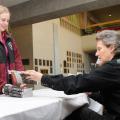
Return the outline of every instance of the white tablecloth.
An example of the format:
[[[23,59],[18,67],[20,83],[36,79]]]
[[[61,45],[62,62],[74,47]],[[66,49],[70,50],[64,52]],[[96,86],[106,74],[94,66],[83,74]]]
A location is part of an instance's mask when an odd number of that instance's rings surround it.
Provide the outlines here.
[[[0,97],[0,120],[59,120],[60,116],[61,106],[61,104],[58,99],[44,98],[41,97],[41,98],[34,97],[30,98],[32,97],[26,98],[20,98],[4,97]]]
[[[34,96],[35,98],[35,96],[38,97],[55,98],[58,98],[60,103],[61,103],[61,111],[59,111],[60,117],[60,119],[58,120],[61,120],[71,113],[76,109],[82,106],[87,103],[89,103],[87,95],[84,93],[77,94],[73,95],[67,95],[63,93],[65,92],[61,91],[57,91],[52,89],[39,89],[41,90],[36,90],[33,92]]]
[[[79,107],[87,103],[88,103],[87,95],[84,93],[79,94],[75,95],[66,95],[61,91],[57,91],[50,89],[39,89],[41,90],[37,90],[33,91],[33,97],[19,98],[11,97],[7,97],[2,95],[0,98],[0,120],[62,120],[73,111]]]

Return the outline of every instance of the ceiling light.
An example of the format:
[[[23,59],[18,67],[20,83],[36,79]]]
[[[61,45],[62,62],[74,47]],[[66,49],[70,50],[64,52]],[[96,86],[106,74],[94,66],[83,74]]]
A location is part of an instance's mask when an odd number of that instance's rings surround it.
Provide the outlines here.
[[[111,17],[113,15],[109,14],[108,16]]]

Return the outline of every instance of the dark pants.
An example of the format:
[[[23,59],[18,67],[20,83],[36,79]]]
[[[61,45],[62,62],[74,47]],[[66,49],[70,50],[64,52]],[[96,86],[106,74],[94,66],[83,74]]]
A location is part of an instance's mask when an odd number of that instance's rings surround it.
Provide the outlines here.
[[[65,120],[117,120],[115,117],[107,113],[103,114],[105,115],[100,115],[90,109],[89,109],[87,105],[86,105],[82,107],[74,111],[74,112],[64,119]]]

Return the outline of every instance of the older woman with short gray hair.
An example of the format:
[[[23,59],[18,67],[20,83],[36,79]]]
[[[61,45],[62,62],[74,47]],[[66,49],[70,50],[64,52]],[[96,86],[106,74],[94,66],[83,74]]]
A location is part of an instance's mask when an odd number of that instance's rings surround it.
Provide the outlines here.
[[[101,40],[104,44],[107,48],[108,47],[112,45],[114,45],[115,49],[115,51],[114,49],[115,54],[120,54],[120,33],[116,31],[112,30],[103,30],[105,31],[98,32],[96,35],[96,39],[97,41]]]
[[[101,61],[102,65],[89,73],[90,74],[84,75],[75,75],[77,76],[72,75],[67,77],[61,76],[56,76],[44,75],[35,71],[27,71],[22,73],[26,75],[27,75],[26,79],[30,79],[38,81],[41,81],[41,85],[52,88],[52,89],[64,91],[67,94],[75,94],[83,92],[95,92],[100,91],[100,96],[101,102],[104,106],[105,110],[102,116],[93,111],[88,108],[88,106],[82,106],[84,107],[78,109],[65,119],[66,120],[115,120],[120,120],[120,35],[117,31],[111,30],[104,30],[98,33],[97,32],[96,39],[97,43],[96,46],[97,50],[95,55],[97,56],[100,61]]]

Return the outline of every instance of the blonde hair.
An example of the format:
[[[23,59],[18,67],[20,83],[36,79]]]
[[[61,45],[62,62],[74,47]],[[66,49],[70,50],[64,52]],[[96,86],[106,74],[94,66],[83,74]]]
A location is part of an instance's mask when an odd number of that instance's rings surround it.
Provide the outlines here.
[[[10,15],[10,12],[8,8],[2,5],[0,5],[0,14],[5,13],[9,13]]]

